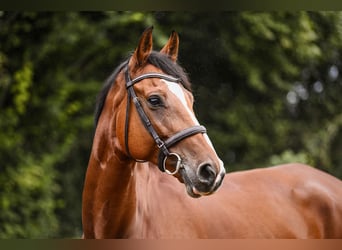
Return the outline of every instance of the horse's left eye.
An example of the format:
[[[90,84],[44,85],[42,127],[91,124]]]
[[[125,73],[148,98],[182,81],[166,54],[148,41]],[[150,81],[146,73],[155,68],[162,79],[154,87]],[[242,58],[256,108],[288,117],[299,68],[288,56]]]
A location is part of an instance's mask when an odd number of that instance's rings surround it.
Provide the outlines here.
[[[163,106],[163,102],[161,98],[162,97],[160,97],[156,95],[151,95],[153,96],[150,96],[147,100],[149,104],[153,107],[158,107]]]

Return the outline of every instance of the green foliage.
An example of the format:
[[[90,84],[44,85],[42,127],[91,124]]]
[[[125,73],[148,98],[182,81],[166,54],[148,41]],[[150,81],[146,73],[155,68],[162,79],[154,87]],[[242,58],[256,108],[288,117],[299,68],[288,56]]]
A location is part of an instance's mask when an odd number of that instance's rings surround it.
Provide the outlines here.
[[[15,73],[14,78],[15,82],[12,86],[12,92],[14,96],[14,104],[16,108],[16,110],[19,114],[23,114],[25,111],[27,102],[29,99],[30,94],[29,89],[32,84],[32,70],[32,64],[28,62],[23,65],[23,68]]]
[[[293,152],[293,156],[304,154],[315,161],[309,161],[314,165],[337,175],[341,166],[319,160],[323,157],[322,148],[310,149],[311,145],[307,138],[314,138],[330,119],[336,125],[335,118],[341,109],[341,103],[337,94],[341,89],[340,74],[332,81],[327,75],[327,70],[332,67],[339,73],[341,43],[336,42],[341,40],[340,24],[341,12],[234,12],[211,15],[194,14],[193,19],[200,20],[201,33],[196,35],[190,26],[185,25],[179,27],[183,35],[191,36],[189,44],[183,44],[186,55],[181,61],[191,74],[191,78],[197,95],[196,102],[199,117],[206,125],[229,171],[264,166],[271,162],[270,157],[276,156],[289,160],[296,157],[281,157],[285,152]],[[335,146],[341,136],[340,129],[328,141]],[[332,162],[340,162],[338,154],[332,154],[330,150],[326,150]],[[316,92],[317,80],[324,87],[324,92]],[[318,140],[328,133],[321,132]],[[180,18],[178,14],[169,15]],[[294,96],[295,101],[289,97]],[[170,20],[176,19],[169,16]]]
[[[342,159],[340,155],[342,147],[341,88],[342,12],[221,12],[217,13],[157,12],[0,12],[0,238],[80,237],[81,233],[81,198],[83,182],[93,137],[93,113],[96,96],[104,81],[119,62],[133,51],[143,30],[153,24],[155,49],[160,48],[166,41],[171,31],[176,30],[180,35],[180,64],[189,72],[196,100],[195,109],[200,121],[206,126],[217,150],[229,171],[233,171],[296,161],[311,164],[342,179]]]
[[[26,237],[32,238],[51,237],[57,232],[57,223],[55,215],[55,209],[58,201],[53,199],[54,193],[58,191],[58,187],[55,183],[55,172],[49,163],[49,159],[43,159],[38,162],[32,159],[28,156],[20,157],[20,164],[3,172],[0,178],[1,186],[1,200],[0,205],[1,209],[0,222],[1,220],[0,235],[1,238],[15,237],[19,238]]]
[[[306,164],[313,164],[313,162],[307,154],[303,152],[295,153],[291,150],[286,150],[280,154],[276,155],[270,156],[269,163],[271,165],[278,165],[286,163],[296,162]]]

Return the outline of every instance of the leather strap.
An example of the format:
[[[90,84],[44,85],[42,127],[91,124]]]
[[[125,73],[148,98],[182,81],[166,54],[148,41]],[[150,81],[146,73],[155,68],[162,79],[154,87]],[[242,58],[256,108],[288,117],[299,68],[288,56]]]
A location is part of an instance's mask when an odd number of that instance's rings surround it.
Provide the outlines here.
[[[179,83],[180,81],[180,79],[171,76],[158,73],[150,73],[144,74],[135,78],[132,80],[130,80],[129,74],[127,68],[125,73],[126,77],[126,88],[129,88],[135,84],[141,81],[142,80],[149,78],[157,78],[162,79],[173,82]],[[128,77],[128,82],[127,79],[127,75]]]
[[[159,136],[152,124],[150,120],[144,110],[134,90],[133,85],[143,80],[149,78],[157,78],[162,79],[173,82],[179,83],[181,79],[170,76],[158,73],[150,73],[144,74],[135,78],[131,81],[129,74],[128,63],[125,70],[125,77],[127,92],[127,104],[126,108],[125,131],[125,146],[126,152],[128,156],[138,162],[145,162],[142,160],[140,160],[133,158],[129,150],[128,141],[129,125],[128,127],[129,122],[130,104],[131,100],[132,100],[136,108],[140,118],[145,127],[148,131],[156,143],[159,149],[158,160],[158,166],[161,171],[165,173],[165,164],[164,159],[171,154],[168,149],[180,141],[195,134],[202,133],[206,133],[206,130],[204,126],[197,125],[192,127],[187,128],[173,135],[164,142]]]
[[[183,130],[173,135],[166,140],[165,143],[164,142],[166,148],[170,148],[171,147],[180,141],[186,138],[199,133],[206,133],[206,129],[205,127],[200,125],[195,125],[197,126],[190,127]],[[168,156],[168,154],[166,154],[162,151],[159,151],[158,158],[158,166],[160,170],[164,172],[165,170],[164,162],[164,158]]]

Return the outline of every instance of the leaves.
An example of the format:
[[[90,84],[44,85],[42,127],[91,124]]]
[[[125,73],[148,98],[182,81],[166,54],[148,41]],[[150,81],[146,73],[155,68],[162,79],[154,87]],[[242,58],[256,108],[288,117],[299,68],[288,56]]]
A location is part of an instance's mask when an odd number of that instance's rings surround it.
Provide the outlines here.
[[[14,76],[15,83],[12,86],[12,92],[15,97],[14,98],[14,102],[16,110],[19,114],[23,114],[25,112],[27,103],[30,97],[30,88],[32,84],[33,73],[32,64],[33,63],[27,62],[23,65],[23,68],[15,73]]]
[[[180,34],[179,62],[187,71],[193,84],[196,114],[201,122],[205,125],[219,155],[225,161],[228,172],[295,161],[311,164],[342,178],[342,159],[340,155],[342,145],[341,118],[342,102],[340,96],[342,85],[341,71],[342,67],[341,57],[342,45],[341,12],[221,12],[217,13],[175,12],[0,12],[0,19],[0,238],[49,237],[77,237],[81,236],[81,197],[84,177],[93,137],[93,114],[96,96],[104,81],[116,66],[134,50],[141,32],[148,26],[154,25],[154,37],[155,49],[161,49],[173,29]]]

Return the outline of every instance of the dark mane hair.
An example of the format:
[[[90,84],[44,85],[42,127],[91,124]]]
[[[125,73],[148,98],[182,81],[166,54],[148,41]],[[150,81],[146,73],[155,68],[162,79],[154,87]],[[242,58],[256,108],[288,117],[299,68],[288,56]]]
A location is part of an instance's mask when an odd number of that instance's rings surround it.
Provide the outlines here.
[[[180,79],[182,84],[187,90],[191,91],[191,85],[189,81],[188,77],[183,68],[176,63],[171,60],[167,55],[157,52],[153,51],[147,59],[147,63],[151,64],[160,69],[166,74]],[[107,79],[102,89],[99,93],[97,97],[96,105],[95,110],[95,127],[96,127],[103,108],[105,103],[105,101],[109,91],[114,83],[117,76],[129,62],[129,58],[119,65]]]

